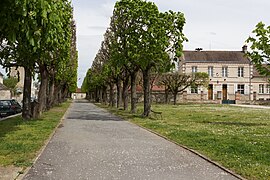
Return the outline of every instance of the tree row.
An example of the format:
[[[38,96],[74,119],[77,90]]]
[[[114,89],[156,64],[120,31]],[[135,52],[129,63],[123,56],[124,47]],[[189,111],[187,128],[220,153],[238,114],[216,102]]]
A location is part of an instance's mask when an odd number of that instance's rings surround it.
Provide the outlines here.
[[[199,85],[200,80],[209,78],[203,74],[183,75],[173,71],[182,52],[183,47],[182,43],[187,40],[183,33],[183,28],[185,23],[185,19],[183,13],[170,11],[166,12],[160,12],[154,3],[141,0],[119,0],[115,5],[109,28],[104,35],[104,39],[91,67],[88,71],[83,83],[82,88],[87,93],[89,98],[105,102],[109,99],[109,105],[118,107],[123,106],[124,110],[128,109],[129,98],[131,102],[131,112],[135,114],[137,101],[136,88],[139,84],[143,87],[144,101],[144,109],[143,116],[149,116],[151,109],[151,88],[154,83],[164,87],[168,93],[173,93],[176,101],[177,94],[192,85]],[[116,102],[114,96],[115,88],[116,86]],[[170,77],[178,77],[175,79]],[[107,96],[107,89],[109,92]]]
[[[75,91],[77,80],[77,66],[76,31],[76,27],[73,18],[73,9],[69,0],[37,0],[33,1],[21,0],[1,0],[0,5],[1,9],[0,16],[0,64],[7,69],[11,67],[23,67],[25,74],[23,94],[23,110],[22,115],[24,119],[27,119],[39,117],[44,111],[50,109],[52,106],[61,102],[70,95],[70,92]],[[38,103],[31,103],[31,85],[34,77],[38,77],[39,82]]]

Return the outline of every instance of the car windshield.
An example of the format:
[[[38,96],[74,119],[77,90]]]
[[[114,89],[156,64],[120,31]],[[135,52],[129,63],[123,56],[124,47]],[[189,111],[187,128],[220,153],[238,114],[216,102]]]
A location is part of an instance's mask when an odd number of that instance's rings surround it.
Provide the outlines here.
[[[5,106],[11,105],[10,104],[10,102],[8,101],[0,101],[0,105]]]

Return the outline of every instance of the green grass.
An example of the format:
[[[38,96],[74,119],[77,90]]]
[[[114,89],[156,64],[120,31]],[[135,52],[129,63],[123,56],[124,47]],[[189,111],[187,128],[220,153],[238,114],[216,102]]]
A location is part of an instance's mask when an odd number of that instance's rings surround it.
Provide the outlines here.
[[[154,131],[162,135],[179,144],[184,145],[200,153],[221,164],[225,167],[248,179],[270,179],[270,109],[258,109],[234,107],[226,105],[196,105],[188,104],[186,105],[153,105],[153,110],[162,112],[163,119],[158,117],[150,118],[141,118],[140,115],[142,112],[142,105],[138,109],[139,113],[135,115],[131,115],[127,112],[110,109],[113,113],[117,114],[134,123]]]
[[[20,167],[25,167],[30,166],[37,154],[37,153],[42,147],[60,121],[70,104],[70,102],[65,102],[63,104],[53,108],[49,111],[44,113],[40,119],[36,119],[32,120],[24,121],[20,116],[11,118],[7,120],[0,122],[0,166],[8,166],[12,165]]]

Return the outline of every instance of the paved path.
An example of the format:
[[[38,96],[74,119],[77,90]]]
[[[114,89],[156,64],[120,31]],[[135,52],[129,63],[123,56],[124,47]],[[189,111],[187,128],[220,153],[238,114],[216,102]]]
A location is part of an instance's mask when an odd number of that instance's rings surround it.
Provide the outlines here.
[[[201,180],[205,179],[210,180],[219,179],[236,179],[235,177],[188,151],[160,137],[126,121],[122,121],[117,117],[87,102],[74,102],[71,106],[65,120],[56,133],[46,148],[32,168],[24,178],[26,180],[47,180],[51,179],[60,180],[75,180],[80,179],[84,180],[88,179],[95,180],[114,180],[118,179],[125,180],[135,179],[142,180],[167,180],[182,180],[196,179]]]

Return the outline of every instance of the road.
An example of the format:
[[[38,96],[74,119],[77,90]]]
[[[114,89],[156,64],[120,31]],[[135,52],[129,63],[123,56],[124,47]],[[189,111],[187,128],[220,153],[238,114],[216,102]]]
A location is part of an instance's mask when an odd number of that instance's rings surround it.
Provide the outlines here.
[[[187,150],[180,147],[162,138],[139,127],[121,119],[94,105],[85,101],[77,101],[72,104],[62,124],[43,152],[30,170],[24,177],[25,180],[75,180],[79,179],[108,180],[114,179],[125,180],[133,179],[166,180],[190,180],[210,180],[221,179],[228,180],[237,179],[237,178]]]

